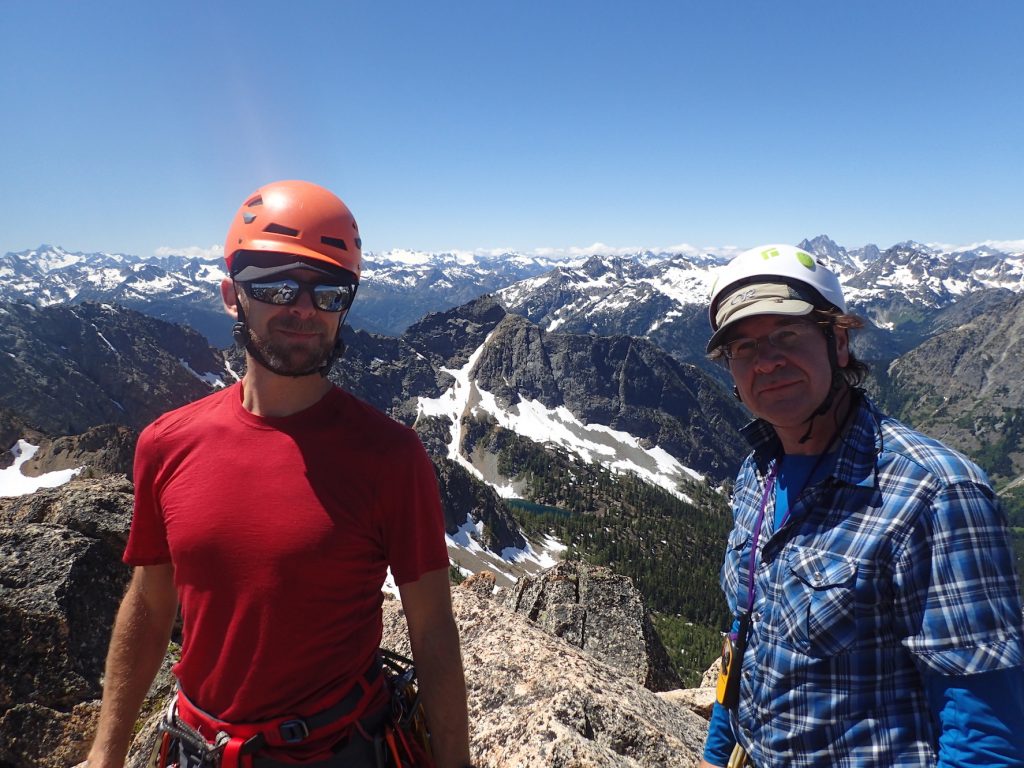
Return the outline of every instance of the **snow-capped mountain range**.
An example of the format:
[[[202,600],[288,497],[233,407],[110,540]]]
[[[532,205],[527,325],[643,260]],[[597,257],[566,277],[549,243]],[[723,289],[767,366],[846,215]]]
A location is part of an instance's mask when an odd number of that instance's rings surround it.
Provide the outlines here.
[[[503,301],[537,319],[543,314],[545,327],[552,330],[583,314],[599,325],[601,315],[620,316],[636,305],[669,302],[675,308],[657,316],[639,335],[649,335],[681,313],[679,308],[696,305],[705,306],[713,279],[713,271],[727,259],[710,254],[697,257],[677,254],[654,260],[642,258],[608,258],[595,256],[581,264],[560,265],[551,272],[519,282],[499,292]],[[988,248],[943,252],[912,242],[900,243],[883,252],[871,245],[850,252],[823,235],[799,244],[838,271],[849,303],[855,307],[898,294],[926,307],[942,308],[971,292],[999,288],[1020,292],[1024,287],[1024,249],[1009,254]],[[552,287],[587,298],[582,301],[563,303],[555,311],[549,302]]]
[[[726,261],[735,249],[720,252],[653,253],[647,250],[623,257],[598,253],[566,259],[513,253],[433,253],[402,251],[367,254],[359,298],[349,320],[355,327],[395,336],[428,312],[448,309],[487,293],[500,292],[503,303],[549,330],[574,330],[600,333],[607,329],[658,339],[669,328],[679,329],[707,299],[713,269]],[[0,256],[0,300],[26,300],[41,306],[94,300],[121,304],[167,320],[190,324],[220,346],[230,342],[216,287],[224,275],[221,260],[171,255],[144,259],[124,254],[71,252],[57,246],[46,246]],[[849,251],[823,234],[800,244],[831,263],[840,273],[852,305],[871,309],[882,325],[893,326],[878,308],[898,295],[914,306],[939,310],[971,292],[999,288],[1020,292],[1024,278],[1024,241],[1001,244],[1002,250],[990,244],[947,249],[906,241],[883,251],[872,244]]]
[[[514,253],[433,253],[406,251],[367,254],[359,296],[347,321],[355,328],[396,337],[424,316],[462,305],[482,295],[493,294],[508,311],[524,316],[546,332],[646,337],[682,362],[694,363],[724,382],[724,373],[705,359],[704,345],[707,335],[706,303],[715,270],[736,252],[734,248],[716,254],[688,249],[679,253],[638,252],[627,256],[594,254],[567,259]],[[963,247],[935,246],[905,241],[883,251],[872,244],[850,250],[823,234],[800,244],[840,272],[850,308],[869,319],[869,327],[857,336],[857,353],[880,370],[940,330],[960,325],[1001,298],[1024,291],[1024,241],[982,244]],[[232,343],[216,284],[224,277],[221,260],[171,255],[146,260],[123,254],[82,254],[49,245],[0,257],[0,300],[28,301],[40,306],[97,301],[125,306],[167,321],[192,326],[219,348]]]

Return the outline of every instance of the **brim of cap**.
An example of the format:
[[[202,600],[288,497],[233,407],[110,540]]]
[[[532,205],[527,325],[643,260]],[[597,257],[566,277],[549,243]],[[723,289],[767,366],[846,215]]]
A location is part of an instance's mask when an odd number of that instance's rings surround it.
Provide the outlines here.
[[[797,299],[765,298],[746,305],[729,315],[727,322],[720,327],[713,335],[707,344],[706,353],[709,354],[721,345],[728,332],[734,324],[749,317],[760,315],[802,316],[810,313],[814,310],[814,306],[808,302]]]
[[[337,271],[354,277],[357,282],[360,275],[360,261],[358,257],[353,264],[348,265],[318,252],[307,248],[297,242],[284,243],[278,240],[264,240],[256,239],[247,242],[243,248],[236,249],[236,253],[248,252],[252,254],[267,254],[284,258],[301,260],[308,264],[313,264],[331,274]]]
[[[337,267],[333,270],[323,269],[302,260],[293,262],[262,267],[250,265],[245,267],[233,276],[236,281],[246,282],[265,279],[282,273],[298,269],[302,269],[336,277],[339,272],[348,272]]]

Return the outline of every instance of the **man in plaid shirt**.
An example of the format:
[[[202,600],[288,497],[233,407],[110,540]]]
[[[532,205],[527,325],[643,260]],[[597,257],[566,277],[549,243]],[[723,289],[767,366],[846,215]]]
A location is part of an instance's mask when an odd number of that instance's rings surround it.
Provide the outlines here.
[[[849,331],[864,322],[847,312],[838,277],[810,255],[790,246],[772,245],[746,251],[722,269],[711,295],[709,354],[727,364],[739,397],[756,418],[745,430],[753,448],[738,474],[733,500],[734,518],[722,572],[722,585],[734,617],[728,678],[722,679],[701,766],[828,766],[835,768],[874,766],[1024,766],[1024,632],[1020,599],[1005,516],[983,472],[962,455],[879,412],[857,386],[868,370],[849,349]]]

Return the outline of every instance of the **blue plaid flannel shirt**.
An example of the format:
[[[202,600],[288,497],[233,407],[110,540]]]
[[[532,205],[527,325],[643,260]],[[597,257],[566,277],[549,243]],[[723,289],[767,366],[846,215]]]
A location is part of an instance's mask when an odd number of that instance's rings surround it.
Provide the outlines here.
[[[960,454],[886,416],[863,397],[844,436],[831,474],[799,495],[780,531],[773,531],[773,502],[768,502],[758,548],[752,626],[742,668],[740,703],[732,727],[755,765],[762,767],[935,766],[936,734],[920,676],[927,669],[943,675],[962,675],[1008,668],[1024,663],[1022,613],[1006,519],[983,472]],[[746,609],[752,541],[768,470],[781,449],[774,431],[762,421],[747,426],[746,435],[755,448],[739,472],[733,500],[735,522],[722,571],[722,586],[734,615]]]

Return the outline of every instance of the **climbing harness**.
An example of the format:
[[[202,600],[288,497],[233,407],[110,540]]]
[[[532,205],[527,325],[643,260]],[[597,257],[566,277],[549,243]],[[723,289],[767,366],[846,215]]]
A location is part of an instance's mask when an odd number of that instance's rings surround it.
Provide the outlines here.
[[[290,768],[297,763],[267,757],[264,752],[266,746],[280,749],[301,744],[309,738],[337,734],[338,744],[327,758],[300,764],[308,768],[433,768],[429,733],[412,660],[382,648],[371,667],[339,702],[309,717],[285,716],[258,723],[241,724],[224,722],[198,708],[179,690],[172,699],[160,720],[150,768]],[[387,692],[385,699],[380,696],[382,685]],[[215,735],[211,742],[202,731]]]

